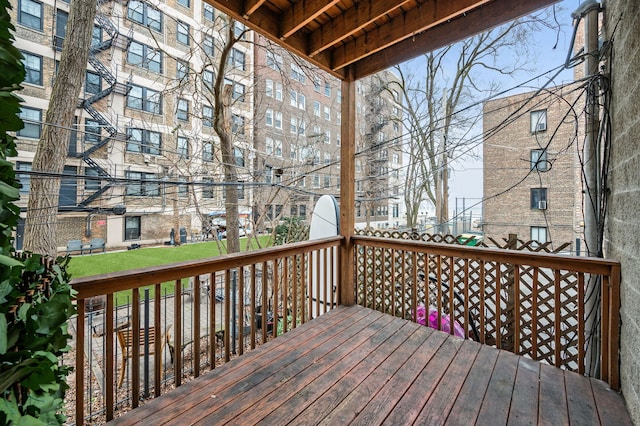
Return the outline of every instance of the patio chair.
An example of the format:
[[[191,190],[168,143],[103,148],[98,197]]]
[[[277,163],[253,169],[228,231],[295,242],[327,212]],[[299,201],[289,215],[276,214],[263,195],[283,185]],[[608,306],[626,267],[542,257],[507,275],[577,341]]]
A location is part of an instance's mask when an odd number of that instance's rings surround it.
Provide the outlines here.
[[[128,359],[133,357],[133,346],[134,342],[133,333],[133,329],[129,328],[117,331],[117,339],[121,348],[122,366],[117,387],[121,387],[125,377],[127,362]],[[154,326],[146,330],[141,328],[139,332],[140,354],[141,357],[145,355],[144,351],[145,333],[148,332],[149,351],[149,355],[155,355],[155,344],[156,334]],[[171,326],[170,325],[161,337],[161,343],[162,341],[160,356],[164,353],[165,346],[169,347],[171,363],[173,361],[174,349],[170,342],[170,330]]]
[[[105,253],[106,247],[104,239],[100,238],[93,238],[90,242],[89,246],[89,250],[90,254],[95,250],[100,250]]]

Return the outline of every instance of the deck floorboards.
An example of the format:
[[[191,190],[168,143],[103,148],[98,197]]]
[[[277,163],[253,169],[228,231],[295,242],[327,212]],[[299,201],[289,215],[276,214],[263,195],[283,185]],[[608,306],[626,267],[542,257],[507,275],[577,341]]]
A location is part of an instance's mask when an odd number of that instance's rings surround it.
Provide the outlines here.
[[[622,397],[609,389],[605,383],[446,334],[358,306],[338,308],[273,340],[262,346],[114,420],[117,425],[203,424],[210,425],[228,424],[303,425],[441,424],[466,425],[534,424],[619,425],[631,424]]]

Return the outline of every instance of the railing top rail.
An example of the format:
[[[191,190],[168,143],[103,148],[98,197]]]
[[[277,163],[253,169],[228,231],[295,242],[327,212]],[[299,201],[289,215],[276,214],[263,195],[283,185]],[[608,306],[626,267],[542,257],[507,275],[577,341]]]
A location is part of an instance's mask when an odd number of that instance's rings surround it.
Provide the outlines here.
[[[581,257],[559,254],[516,251],[492,248],[466,246],[410,240],[405,240],[355,235],[350,238],[354,243],[383,248],[392,248],[436,254],[453,257],[459,257],[473,260],[498,262],[519,265],[525,265],[537,267],[543,267],[587,273],[606,275],[611,275],[613,270],[620,267],[619,261],[590,257]]]
[[[71,285],[77,292],[77,299],[83,299],[156,284],[181,278],[225,270],[263,262],[276,258],[280,258],[310,252],[316,250],[337,246],[344,237],[337,236],[321,239],[294,243],[266,248],[249,252],[234,253],[211,258],[136,269],[78,278],[71,281]]]

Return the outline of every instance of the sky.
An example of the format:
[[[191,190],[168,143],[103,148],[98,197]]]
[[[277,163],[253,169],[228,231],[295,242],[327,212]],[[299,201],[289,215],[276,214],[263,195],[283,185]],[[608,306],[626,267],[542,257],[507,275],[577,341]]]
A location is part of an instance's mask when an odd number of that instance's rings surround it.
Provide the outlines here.
[[[486,79],[498,82],[503,90],[512,88],[544,72],[564,64],[571,40],[572,28],[571,12],[578,8],[581,0],[564,0],[555,5],[555,19],[557,23],[552,23],[555,28],[543,29],[534,35],[531,47],[533,51],[530,62],[530,70],[499,79],[492,75],[486,75]],[[482,182],[483,172],[481,159],[465,158],[452,164],[453,170],[450,182],[450,196],[449,205],[452,212],[458,205],[458,211],[462,210],[463,203],[467,209],[471,208],[473,217],[481,216]],[[571,81],[573,72],[565,69],[555,81],[555,85]],[[534,80],[527,89],[520,90],[520,92],[533,90],[532,85],[539,87],[545,84],[548,77]],[[509,96],[519,92],[513,91],[503,96]],[[481,146],[476,154],[481,157]],[[478,206],[473,207],[477,202]]]

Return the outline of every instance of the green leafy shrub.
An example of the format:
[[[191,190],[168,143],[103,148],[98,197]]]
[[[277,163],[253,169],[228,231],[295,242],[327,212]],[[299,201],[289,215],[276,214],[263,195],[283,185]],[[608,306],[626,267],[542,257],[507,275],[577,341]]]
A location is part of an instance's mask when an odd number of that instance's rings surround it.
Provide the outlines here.
[[[67,388],[66,377],[70,369],[59,364],[59,357],[69,350],[68,320],[76,311],[72,301],[72,293],[67,272],[68,258],[60,258],[55,261],[43,258],[37,254],[16,254],[13,245],[13,234],[19,219],[19,208],[14,204],[19,198],[19,183],[16,178],[13,164],[6,159],[17,155],[14,138],[8,133],[20,130],[24,124],[19,117],[20,99],[14,92],[19,89],[25,75],[20,53],[13,45],[13,28],[8,11],[11,7],[7,0],[0,0],[0,106],[0,204],[0,424],[62,424],[65,419],[62,413],[64,393]]]

